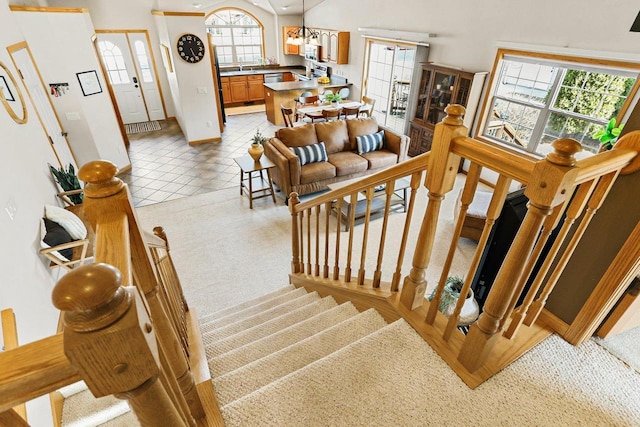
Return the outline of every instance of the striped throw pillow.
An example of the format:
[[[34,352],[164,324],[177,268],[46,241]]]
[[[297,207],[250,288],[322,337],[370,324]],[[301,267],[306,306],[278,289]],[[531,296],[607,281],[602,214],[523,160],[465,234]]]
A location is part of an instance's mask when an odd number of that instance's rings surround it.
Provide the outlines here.
[[[317,162],[328,161],[328,158],[324,142],[320,142],[316,144],[311,144],[306,146],[296,147],[289,147],[293,152],[300,160],[301,166],[311,163]]]
[[[379,150],[383,148],[384,142],[384,132],[382,130],[376,133],[356,137],[357,149],[359,155],[369,152]]]

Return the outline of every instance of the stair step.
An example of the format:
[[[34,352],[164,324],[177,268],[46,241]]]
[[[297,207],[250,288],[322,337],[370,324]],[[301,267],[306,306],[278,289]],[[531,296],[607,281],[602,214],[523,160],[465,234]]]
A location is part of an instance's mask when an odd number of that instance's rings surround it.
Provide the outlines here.
[[[206,346],[220,340],[253,327],[264,323],[318,300],[321,300],[316,291],[312,293],[306,293],[290,301],[284,303],[252,316],[218,328],[207,328],[205,324],[201,329],[203,336],[203,341]]]
[[[373,419],[376,425],[415,425],[424,421],[430,403],[417,400],[400,400],[400,396],[421,396],[421,390],[428,388],[430,384],[424,382],[429,366],[425,354],[433,351],[404,320],[399,320],[313,363],[222,407],[222,413],[227,427],[246,425],[271,425],[284,427],[306,425],[369,425]]]
[[[272,334],[213,358],[209,360],[209,367],[213,377],[217,377],[234,370],[288,346],[311,336],[358,314],[358,310],[350,303],[345,303],[309,318],[303,321]]]
[[[86,389],[70,396],[65,399],[63,407],[62,420],[62,425],[66,427],[96,426],[120,416],[130,411],[128,403],[124,400],[118,399],[112,396],[107,396],[96,399],[90,391]]]
[[[124,427],[139,426],[141,425],[133,411],[130,412],[108,421],[100,425],[100,427]]]
[[[280,378],[330,354],[386,326],[386,322],[378,312],[373,309],[368,310],[314,335],[215,379],[214,385],[218,399],[221,405],[231,402],[256,390]]]
[[[223,309],[214,312],[203,316],[199,319],[201,324],[220,318],[235,312],[264,302],[296,289],[292,284],[275,291],[239,304]]]
[[[332,297],[325,297],[309,305],[299,308],[281,316],[264,323],[243,331],[221,340],[207,344],[206,335],[203,338],[205,345],[205,349],[208,360],[269,335],[273,334],[290,326],[328,310],[338,305]]]
[[[222,317],[205,322],[200,319],[201,330],[210,330],[214,328],[219,328],[256,315],[260,313],[307,294],[306,290],[303,288],[298,288],[290,291],[284,294],[279,295],[268,300],[227,315]]]

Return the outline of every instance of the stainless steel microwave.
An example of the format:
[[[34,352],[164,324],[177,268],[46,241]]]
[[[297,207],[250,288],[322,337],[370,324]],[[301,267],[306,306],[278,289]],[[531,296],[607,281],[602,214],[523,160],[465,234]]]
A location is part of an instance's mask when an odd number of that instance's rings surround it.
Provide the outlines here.
[[[321,52],[322,46],[319,46],[307,44],[306,43],[304,53],[305,51],[305,55],[304,55],[306,59],[316,61],[320,61],[321,56]]]

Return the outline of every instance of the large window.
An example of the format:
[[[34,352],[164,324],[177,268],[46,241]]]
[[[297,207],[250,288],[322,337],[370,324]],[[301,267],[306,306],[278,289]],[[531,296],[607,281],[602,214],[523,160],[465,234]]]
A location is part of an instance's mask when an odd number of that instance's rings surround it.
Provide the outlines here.
[[[482,135],[490,139],[520,146],[532,152],[545,153],[549,151],[549,144],[558,138],[569,137],[578,140],[586,151],[596,153],[601,143],[590,136],[606,124],[611,118],[620,116],[627,105],[627,99],[634,91],[638,75],[638,64],[623,67],[620,63],[605,64],[588,60],[581,61],[574,58],[552,59],[529,56],[503,55],[494,72],[490,98],[486,107]]]
[[[216,47],[217,58],[220,65],[260,65],[264,56],[263,35],[263,26],[258,20],[247,12],[239,9],[225,8],[213,12],[206,20],[207,31],[213,35],[213,42]]]

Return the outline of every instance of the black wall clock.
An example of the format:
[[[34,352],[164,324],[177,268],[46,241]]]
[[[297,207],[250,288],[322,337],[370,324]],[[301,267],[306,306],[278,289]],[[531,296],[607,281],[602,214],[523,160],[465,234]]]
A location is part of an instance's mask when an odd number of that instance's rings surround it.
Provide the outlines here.
[[[191,63],[197,63],[203,59],[205,51],[203,42],[198,36],[191,34],[184,34],[177,39],[176,47],[180,58],[186,62]]]

